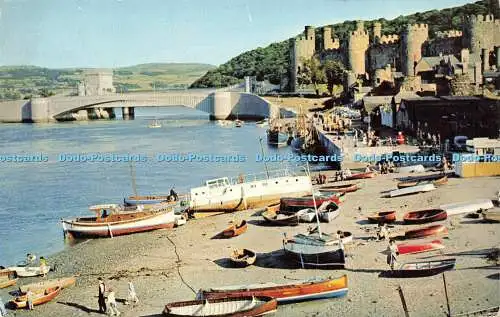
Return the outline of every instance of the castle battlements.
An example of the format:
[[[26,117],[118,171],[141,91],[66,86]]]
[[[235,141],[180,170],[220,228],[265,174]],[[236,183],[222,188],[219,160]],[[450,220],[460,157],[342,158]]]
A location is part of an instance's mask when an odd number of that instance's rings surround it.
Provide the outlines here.
[[[445,38],[449,38],[460,37],[463,35],[462,31],[456,30],[447,30],[445,31],[437,31],[436,34],[436,38],[440,39]]]
[[[395,34],[392,34],[388,35],[382,35],[378,41],[379,44],[394,44],[398,42],[399,42],[400,38],[399,35]]]
[[[466,22],[475,23],[490,23],[494,22],[497,23],[498,19],[496,21],[493,14],[482,15],[478,14],[480,15],[473,15],[469,16],[466,18]]]
[[[404,31],[405,32],[428,32],[428,24],[418,23],[417,24],[407,25]]]

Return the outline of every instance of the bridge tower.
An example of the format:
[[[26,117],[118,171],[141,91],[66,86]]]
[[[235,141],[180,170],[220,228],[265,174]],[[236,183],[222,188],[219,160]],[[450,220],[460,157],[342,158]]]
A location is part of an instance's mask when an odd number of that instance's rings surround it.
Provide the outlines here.
[[[366,71],[365,62],[366,58],[365,54],[369,46],[369,37],[368,32],[364,28],[364,21],[357,21],[356,26],[356,30],[350,33],[349,37],[348,50],[348,56],[350,69],[357,75],[364,75]]]

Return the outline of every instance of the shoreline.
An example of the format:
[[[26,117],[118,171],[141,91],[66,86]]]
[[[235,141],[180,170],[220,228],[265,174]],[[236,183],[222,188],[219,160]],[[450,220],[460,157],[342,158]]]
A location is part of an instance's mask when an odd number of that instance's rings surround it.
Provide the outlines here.
[[[347,296],[338,299],[314,301],[280,306],[274,316],[330,316],[335,313],[341,316],[399,316],[404,315],[396,288],[401,285],[411,315],[436,316],[446,313],[446,303],[441,275],[424,278],[402,279],[379,277],[380,272],[388,269],[383,252],[387,247],[387,242],[371,242],[366,239],[372,235],[364,229],[376,227],[365,223],[366,216],[373,211],[395,209],[399,220],[405,211],[435,207],[443,204],[480,198],[492,198],[498,189],[499,177],[465,179],[451,178],[447,184],[432,192],[388,199],[382,198],[381,191],[395,188],[394,177],[403,177],[411,174],[391,174],[360,181],[362,189],[346,195],[345,201],[341,206],[341,215],[331,223],[321,225],[325,232],[334,232],[339,229],[354,232],[354,243],[346,246],[347,259],[346,270],[302,270],[282,257],[282,241],[284,232],[290,235],[305,231],[310,224],[301,224],[296,227],[262,227],[257,211],[245,211],[198,219],[177,228],[105,239],[87,240],[49,256],[49,265],[56,265],[57,271],[49,274],[51,278],[80,273],[75,286],[64,290],[50,303],[35,307],[36,316],[97,316],[97,278],[102,276],[108,286],[114,289],[122,316],[159,316],[167,302],[193,300],[198,289],[219,286],[266,282],[286,282],[314,277],[337,277],[347,273],[349,289]],[[457,270],[445,272],[452,313],[456,314],[500,305],[500,284],[492,276],[499,271],[499,266],[493,266],[481,255],[455,255],[460,252],[484,251],[500,244],[498,224],[490,224],[454,215],[442,223],[450,229],[449,237],[441,240],[446,247],[443,251],[398,257],[399,263],[428,258],[457,257]],[[241,269],[229,267],[227,259],[233,248],[249,248],[259,253],[256,265]],[[243,235],[227,240],[215,240],[209,239],[227,226],[230,220],[247,219],[250,229]],[[128,277],[132,279],[140,300],[139,304],[126,306],[120,301],[126,297]],[[390,233],[402,232],[419,226],[397,225]],[[0,291],[3,301],[7,302],[11,297],[6,293],[14,287]],[[42,279],[30,278],[17,281],[21,285]],[[15,316],[34,316],[30,311],[18,311]]]

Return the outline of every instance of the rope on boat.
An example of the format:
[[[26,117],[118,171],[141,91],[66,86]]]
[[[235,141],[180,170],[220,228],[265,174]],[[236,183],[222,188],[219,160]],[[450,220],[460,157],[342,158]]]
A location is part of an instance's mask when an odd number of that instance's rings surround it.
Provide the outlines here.
[[[177,247],[176,245],[169,236],[166,237],[174,247],[174,251],[177,257],[177,264],[176,266],[178,274],[180,278],[184,285],[185,285],[196,295],[197,293],[184,279],[180,271],[180,264],[179,264],[181,260],[179,255],[177,251]]]

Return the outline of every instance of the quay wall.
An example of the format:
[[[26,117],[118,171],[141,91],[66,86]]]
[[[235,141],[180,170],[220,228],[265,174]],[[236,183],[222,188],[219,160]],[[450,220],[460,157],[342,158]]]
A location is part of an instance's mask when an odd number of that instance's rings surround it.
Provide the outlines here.
[[[456,162],[455,173],[463,178],[476,177],[500,176],[500,162]]]
[[[0,122],[8,123],[31,122],[31,104],[30,100],[16,100],[12,101],[8,101],[0,103]]]

